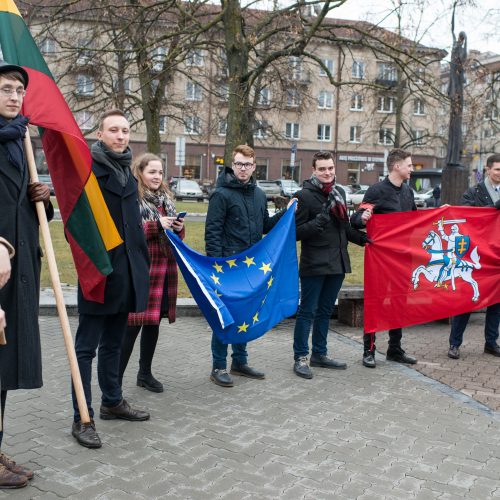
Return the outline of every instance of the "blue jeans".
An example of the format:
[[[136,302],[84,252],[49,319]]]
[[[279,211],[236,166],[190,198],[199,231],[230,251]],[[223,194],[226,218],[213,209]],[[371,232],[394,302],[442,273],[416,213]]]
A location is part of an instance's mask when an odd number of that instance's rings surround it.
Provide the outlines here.
[[[499,335],[500,311],[500,302],[487,307],[485,322],[485,343],[491,346],[496,345]],[[463,335],[469,320],[471,312],[452,317],[451,323],[451,331],[449,341],[450,345],[459,347],[462,343],[463,339]]]
[[[301,284],[301,299],[297,314],[294,332],[294,359],[296,360],[309,354],[309,334],[312,326],[312,353],[316,355],[327,355],[327,336],[329,327],[329,323],[335,304],[340,289],[344,280],[345,274],[334,274],[336,275],[306,276],[300,278]]]
[[[226,369],[227,365],[227,361],[226,361],[228,350],[228,344],[224,344],[213,331],[212,334],[211,346],[213,362],[213,369]],[[248,354],[246,350],[247,343],[243,343],[239,344],[231,344],[232,348],[232,361],[234,365],[243,365],[247,363]]]
[[[102,395],[102,405],[110,407],[115,406],[122,400],[122,394],[119,377],[119,371],[122,341],[127,327],[128,313],[120,313],[111,315],[80,315],[78,328],[75,339],[75,349],[81,376],[83,388],[90,417],[93,418],[94,414],[92,406],[91,381],[92,371],[92,362],[96,355],[96,349],[98,358],[97,367],[98,380]],[[73,386],[72,393],[75,423],[81,419]]]

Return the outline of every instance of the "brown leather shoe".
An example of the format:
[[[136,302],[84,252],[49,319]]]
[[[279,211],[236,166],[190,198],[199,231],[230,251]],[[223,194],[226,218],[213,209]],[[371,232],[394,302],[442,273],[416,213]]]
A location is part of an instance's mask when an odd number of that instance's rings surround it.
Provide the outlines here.
[[[0,489],[12,489],[25,487],[27,485],[28,481],[27,477],[22,475],[15,474],[8,469],[4,465],[0,465]]]
[[[13,460],[5,454],[0,452],[0,464],[4,466],[11,472],[18,475],[25,476],[30,481],[33,477],[33,471],[30,470],[19,465]]]
[[[118,419],[122,419],[130,421],[145,421],[149,419],[150,415],[148,412],[133,408],[129,404],[124,398],[117,406],[113,407],[100,406],[100,418],[105,420]]]

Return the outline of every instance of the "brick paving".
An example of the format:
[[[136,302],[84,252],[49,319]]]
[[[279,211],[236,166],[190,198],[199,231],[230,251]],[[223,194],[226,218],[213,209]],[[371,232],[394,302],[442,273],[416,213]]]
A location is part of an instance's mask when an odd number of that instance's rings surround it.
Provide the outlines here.
[[[257,381],[235,377],[234,389],[219,388],[210,382],[210,333],[203,318],[181,318],[173,325],[163,325],[153,371],[166,387],[164,394],[153,394],[135,386],[137,351],[133,354],[124,382],[125,395],[131,403],[148,408],[153,416],[149,422],[96,421],[104,446],[99,451],[81,448],[70,435],[71,417],[68,370],[57,318],[41,317],[45,387],[37,391],[14,391],[9,394],[4,451],[35,470],[35,477],[28,488],[16,491],[0,490],[0,499],[220,499],[410,499],[500,498],[500,415],[466,396],[401,365],[385,361],[382,356],[375,371],[360,366],[361,346],[349,337],[357,334],[334,322],[330,341],[331,352],[349,363],[345,372],[315,368],[313,380],[301,380],[292,373],[292,321],[285,321],[267,335],[249,345],[250,360],[255,367],[266,371],[267,380]],[[446,325],[431,324],[432,335],[421,326],[406,333],[408,351],[418,344],[446,359]],[[482,352],[465,344],[463,363],[483,358]],[[74,330],[77,320],[70,319]]]
[[[413,368],[423,374],[440,382],[444,383],[496,411],[500,411],[500,358],[484,353],[484,313],[472,314],[464,336],[464,340],[460,350],[461,356],[459,360],[451,360],[447,355],[449,345],[448,341],[450,330],[450,326],[443,322],[438,322],[415,326],[404,330],[403,337],[403,346],[408,353],[416,356],[419,361]],[[359,329],[350,328],[337,323],[334,329],[344,335],[362,343],[362,334]],[[382,353],[386,353],[388,336],[385,331],[377,335],[377,350]]]

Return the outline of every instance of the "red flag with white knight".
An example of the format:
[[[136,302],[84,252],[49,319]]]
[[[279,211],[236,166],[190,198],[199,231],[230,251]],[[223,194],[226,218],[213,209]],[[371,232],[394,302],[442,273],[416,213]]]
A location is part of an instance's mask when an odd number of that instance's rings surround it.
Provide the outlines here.
[[[448,206],[437,209],[374,215],[367,225],[367,232],[373,243],[366,246],[365,255],[364,332],[373,332],[423,323],[479,309],[500,302],[500,211],[494,208]]]

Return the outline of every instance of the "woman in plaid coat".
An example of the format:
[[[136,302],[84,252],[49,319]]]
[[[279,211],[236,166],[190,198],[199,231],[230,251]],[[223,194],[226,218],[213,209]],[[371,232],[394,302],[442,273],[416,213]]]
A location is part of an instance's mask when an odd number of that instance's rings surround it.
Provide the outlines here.
[[[158,339],[160,322],[163,317],[168,317],[170,323],[175,322],[178,275],[174,254],[164,233],[164,229],[171,229],[183,240],[185,231],[183,219],[177,220],[173,196],[163,181],[163,169],[161,159],[155,155],[147,153],[140,156],[133,162],[132,171],[137,180],[142,221],[150,258],[150,289],[147,309],[142,312],[129,314],[127,331],[123,341],[120,368],[120,380],[122,379],[137,337],[141,330],[139,371],[137,377],[137,385],[153,392],[163,392],[163,385],[153,377],[151,370],[152,361]]]

